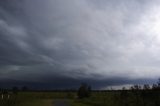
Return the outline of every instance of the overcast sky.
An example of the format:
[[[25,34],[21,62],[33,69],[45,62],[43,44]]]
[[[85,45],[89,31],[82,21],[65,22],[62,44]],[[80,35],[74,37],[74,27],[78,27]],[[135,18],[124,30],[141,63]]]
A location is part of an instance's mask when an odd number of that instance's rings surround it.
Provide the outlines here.
[[[55,83],[70,86],[74,84],[87,81],[94,85],[99,86],[118,85],[125,84],[144,83],[145,81],[149,83],[159,78],[160,76],[160,0],[0,0],[0,79],[2,83],[8,80],[24,81],[31,82],[51,84]]]

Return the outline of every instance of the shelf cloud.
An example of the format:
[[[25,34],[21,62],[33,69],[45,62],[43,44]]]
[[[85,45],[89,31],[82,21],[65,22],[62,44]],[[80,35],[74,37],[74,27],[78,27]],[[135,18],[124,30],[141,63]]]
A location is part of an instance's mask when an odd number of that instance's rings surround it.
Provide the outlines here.
[[[63,85],[68,78],[68,82],[76,81],[80,82],[89,81],[93,83],[97,86],[94,82],[100,83],[101,81],[105,88],[107,86],[103,83],[116,86],[122,84],[144,83],[144,78],[149,82],[158,79],[160,76],[160,60],[159,56],[160,52],[160,17],[159,8],[160,2],[157,0],[153,1],[147,0],[125,0],[121,1],[117,0],[72,0],[16,0],[12,1],[8,0],[2,0],[0,3],[0,80],[9,79],[24,81],[50,83],[55,83],[55,80],[59,80]],[[113,82],[115,83],[108,83]]]

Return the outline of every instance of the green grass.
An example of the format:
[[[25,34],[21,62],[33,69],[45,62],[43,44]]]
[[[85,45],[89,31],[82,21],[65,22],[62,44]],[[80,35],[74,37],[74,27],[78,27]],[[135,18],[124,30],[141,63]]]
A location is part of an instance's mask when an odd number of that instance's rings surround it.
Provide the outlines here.
[[[70,106],[92,106],[89,104],[87,104],[79,100],[70,100],[69,103]]]
[[[120,92],[112,91],[114,92],[95,92],[91,94],[93,95],[89,98],[81,99],[75,99],[70,101],[71,106],[160,106],[160,94],[159,90],[158,92],[154,92],[150,91],[143,96],[142,95],[143,92],[141,91],[137,92],[127,91],[127,94],[126,92],[122,92],[118,91]]]
[[[8,99],[2,100],[0,98],[0,106],[52,106],[54,101],[55,100],[59,99],[63,99],[68,100],[68,101],[70,104],[70,106],[160,106],[160,91],[148,91],[145,93],[141,91],[135,92],[129,91],[125,92],[119,91],[113,91],[111,92],[92,92],[91,97],[82,99],[78,99],[74,97],[76,97],[76,92],[19,92],[18,95],[11,95],[11,97],[8,101]]]
[[[2,101],[2,99],[0,99],[0,106],[50,106],[54,104],[52,103],[54,99],[58,99],[71,98],[74,96],[74,93],[62,92],[20,92],[16,95],[11,95],[10,98],[11,99],[7,99],[6,95],[5,97]]]
[[[17,104],[17,106],[53,106],[53,100],[47,99],[41,99],[37,100],[35,100],[24,102],[20,102],[22,103]]]

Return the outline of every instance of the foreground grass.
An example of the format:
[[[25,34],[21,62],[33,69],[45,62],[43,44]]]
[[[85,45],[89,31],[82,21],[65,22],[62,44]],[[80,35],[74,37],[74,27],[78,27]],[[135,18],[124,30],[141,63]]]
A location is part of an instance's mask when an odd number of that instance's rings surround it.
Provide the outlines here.
[[[92,92],[91,97],[82,99],[78,99],[74,97],[76,97],[76,92],[21,92],[17,94],[19,95],[13,95],[9,98],[11,99],[7,99],[1,100],[0,98],[0,106],[53,106],[53,102],[59,99],[60,100],[67,100],[67,103],[69,103],[69,106],[160,106],[160,91],[114,91],[110,92]]]
[[[12,106],[10,105],[15,106],[52,106],[53,104],[53,100],[49,99],[41,99],[37,100],[29,100],[31,101],[27,100],[23,100],[18,102],[12,101],[6,100],[8,101],[1,101],[0,106]]]
[[[53,100],[47,99],[43,99],[45,100],[41,99],[39,100],[35,100],[21,103],[16,106],[53,106]]]
[[[86,104],[84,103],[79,101],[79,102],[72,100],[69,101],[70,106],[92,106],[88,104]]]
[[[59,99],[70,98],[73,94],[74,93],[62,92],[20,92],[16,95],[11,95],[9,100],[8,98],[7,100],[7,96],[5,96],[3,100],[0,97],[0,106],[52,106],[53,104],[53,100],[55,99]]]
[[[160,106],[160,91],[133,91],[135,92],[129,91],[114,91],[112,92],[95,92],[91,94],[93,95],[89,98],[79,99],[74,99],[70,101],[70,105],[73,106]]]

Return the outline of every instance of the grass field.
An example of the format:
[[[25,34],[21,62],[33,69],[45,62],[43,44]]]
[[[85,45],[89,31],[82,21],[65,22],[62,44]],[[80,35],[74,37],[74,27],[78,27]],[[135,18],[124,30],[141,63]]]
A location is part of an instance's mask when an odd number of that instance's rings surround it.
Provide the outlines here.
[[[133,91],[135,92],[131,91],[113,91],[111,92],[95,92],[91,94],[93,95],[89,98],[79,99],[75,99],[70,101],[71,105],[72,106],[160,106],[160,91]]]
[[[6,99],[6,97],[3,101],[1,98],[0,102],[0,106],[54,106],[54,100],[59,99],[67,99],[70,105],[71,106],[160,106],[160,91],[112,91],[110,92],[92,92],[91,96],[89,98],[77,99],[76,96],[77,93],[75,92],[20,92],[16,95],[11,95],[11,97],[10,99]]]
[[[62,92],[20,92],[16,95],[11,95],[9,100],[8,98],[7,100],[7,96],[5,96],[3,100],[1,98],[0,101],[0,106],[53,106],[53,102],[55,99],[59,99],[70,98],[73,94],[74,93]]]

